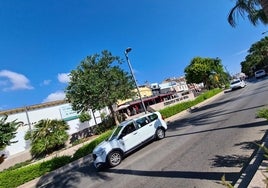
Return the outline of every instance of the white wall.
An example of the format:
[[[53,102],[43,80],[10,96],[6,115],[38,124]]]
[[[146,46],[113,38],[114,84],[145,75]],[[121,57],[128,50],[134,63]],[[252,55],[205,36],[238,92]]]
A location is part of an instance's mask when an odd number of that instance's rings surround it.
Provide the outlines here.
[[[62,117],[69,118],[70,116],[70,120],[66,120],[66,121],[70,128],[67,133],[70,135],[91,126],[93,126],[96,124],[94,118],[92,110],[89,111],[92,119],[88,122],[81,123],[78,118],[76,112],[74,112],[69,108],[71,104],[63,104],[59,105],[36,109],[8,115],[6,122],[10,122],[14,120],[23,122],[23,125],[18,128],[16,136],[12,141],[19,141],[6,147],[6,151],[9,155],[13,155],[24,151],[30,148],[29,141],[24,141],[24,137],[26,133],[30,128],[34,130],[34,125],[39,121],[43,119],[56,119],[60,120],[65,118]],[[107,116],[110,113],[107,107],[103,109],[102,108],[101,112],[97,111],[94,113],[96,120],[97,124],[101,123],[100,113],[104,112]],[[29,117],[30,124],[27,122]],[[28,118],[26,117],[28,113]]]

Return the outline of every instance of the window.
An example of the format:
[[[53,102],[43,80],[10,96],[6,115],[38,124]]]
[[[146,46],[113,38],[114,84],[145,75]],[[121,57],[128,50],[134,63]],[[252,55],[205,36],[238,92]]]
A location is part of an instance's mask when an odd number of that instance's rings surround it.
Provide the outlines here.
[[[158,119],[158,118],[157,114],[153,114],[148,116],[150,120],[150,121],[154,121],[154,120]]]
[[[136,130],[136,129],[133,123],[131,123],[127,125],[122,132],[123,137],[124,136],[131,133],[132,132]]]
[[[144,118],[141,118],[137,120],[136,119],[136,123],[142,127],[146,125],[150,122],[148,118],[146,117],[142,117]]]

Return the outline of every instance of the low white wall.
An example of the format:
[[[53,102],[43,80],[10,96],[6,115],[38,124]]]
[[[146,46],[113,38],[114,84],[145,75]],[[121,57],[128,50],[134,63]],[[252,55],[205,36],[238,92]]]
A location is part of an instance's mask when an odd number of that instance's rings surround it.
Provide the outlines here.
[[[26,111],[14,114],[8,115],[6,122],[10,122],[14,120],[23,122],[23,125],[18,128],[16,136],[12,141],[18,141],[6,147],[4,152],[9,156],[22,152],[26,150],[30,149],[29,141],[25,141],[24,137],[26,133],[29,129],[34,129],[34,125],[39,121],[43,119],[59,119],[57,120],[65,119],[65,120],[69,126],[68,134],[70,135],[74,133],[78,132],[84,129],[95,125],[101,123],[100,114],[103,112],[108,115],[109,113],[108,108],[105,108],[100,111],[96,111],[93,116],[92,110],[88,111],[91,116],[91,120],[83,123],[80,122],[78,118],[78,114],[72,111],[69,104],[62,104],[55,106],[37,109],[36,110]],[[95,122],[96,118],[96,124]],[[95,115],[95,119],[94,118]]]
[[[191,91],[189,94],[182,96],[178,97],[168,100],[155,104],[149,106],[148,109],[148,110],[157,111],[166,107],[170,106],[183,102],[190,100],[193,100],[194,99],[194,95]]]

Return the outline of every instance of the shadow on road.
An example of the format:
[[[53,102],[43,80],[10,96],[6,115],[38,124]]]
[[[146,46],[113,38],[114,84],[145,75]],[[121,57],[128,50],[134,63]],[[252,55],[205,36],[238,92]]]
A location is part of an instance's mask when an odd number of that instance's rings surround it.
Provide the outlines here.
[[[214,128],[205,130],[192,132],[179,134],[175,135],[166,136],[167,138],[171,137],[175,137],[188,135],[204,133],[209,132],[221,130],[226,129],[243,128],[250,128],[258,126],[264,126],[266,125],[267,127],[267,121],[266,120],[262,121],[256,122],[244,124],[233,125],[225,127]]]
[[[217,155],[212,159],[211,160],[213,161],[212,166],[215,167],[242,167],[248,162],[249,158],[249,156],[235,155],[227,155],[223,156]]]

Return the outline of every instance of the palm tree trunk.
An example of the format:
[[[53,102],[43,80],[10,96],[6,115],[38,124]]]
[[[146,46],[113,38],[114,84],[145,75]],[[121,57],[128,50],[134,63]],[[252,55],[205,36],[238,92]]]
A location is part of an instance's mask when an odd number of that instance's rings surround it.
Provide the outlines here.
[[[260,4],[263,9],[264,12],[268,20],[268,0],[260,0]]]

